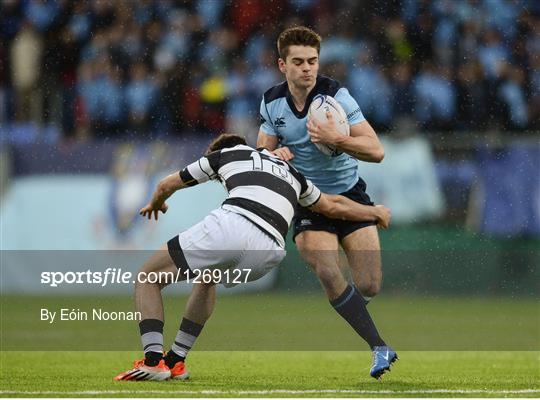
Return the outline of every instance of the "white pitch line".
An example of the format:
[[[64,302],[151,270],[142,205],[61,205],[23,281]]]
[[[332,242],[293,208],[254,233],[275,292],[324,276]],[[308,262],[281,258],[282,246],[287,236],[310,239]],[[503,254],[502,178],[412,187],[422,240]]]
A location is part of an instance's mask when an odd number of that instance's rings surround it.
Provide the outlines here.
[[[32,391],[0,390],[0,394],[48,395],[58,394],[71,395],[90,395],[113,394],[166,394],[170,396],[175,394],[196,395],[258,395],[281,394],[390,394],[394,395],[407,394],[525,394],[540,393],[540,389],[493,390],[485,389],[437,389],[415,390],[362,390],[318,389],[294,390],[296,389],[273,389],[269,390],[242,390],[238,391],[232,390],[129,390],[65,391]]]

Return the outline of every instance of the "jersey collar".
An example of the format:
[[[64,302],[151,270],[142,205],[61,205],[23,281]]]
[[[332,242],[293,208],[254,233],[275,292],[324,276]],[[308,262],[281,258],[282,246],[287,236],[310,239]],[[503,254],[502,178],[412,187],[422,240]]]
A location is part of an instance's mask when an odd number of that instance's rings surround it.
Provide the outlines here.
[[[294,103],[294,101],[288,87],[288,83],[286,86],[286,100],[290,108],[293,113],[298,119],[302,119],[306,117],[307,113],[308,113],[309,107],[313,99],[318,92],[320,88],[321,84],[320,75],[317,75],[316,84],[307,96],[305,105],[303,111],[298,111]]]

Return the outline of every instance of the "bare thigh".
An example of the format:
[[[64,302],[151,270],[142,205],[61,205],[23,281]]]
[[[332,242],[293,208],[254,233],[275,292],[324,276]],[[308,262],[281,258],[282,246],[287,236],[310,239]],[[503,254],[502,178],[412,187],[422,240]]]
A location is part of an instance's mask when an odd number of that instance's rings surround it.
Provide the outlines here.
[[[339,267],[338,242],[336,235],[325,231],[304,231],[296,236],[295,241],[302,257],[311,267],[322,285],[329,299],[332,300],[338,297],[345,289],[347,285]]]
[[[342,239],[341,244],[346,254],[354,282],[357,287],[364,296],[371,297],[375,296],[380,290],[382,279],[382,264],[378,232],[376,226],[369,226],[353,232]]]
[[[155,274],[159,274],[159,284],[162,289],[169,284],[174,282],[178,274],[178,269],[171,258],[166,244],[150,256],[150,257],[141,268],[139,272],[142,273],[141,278],[145,278],[149,277],[148,274],[154,275]]]

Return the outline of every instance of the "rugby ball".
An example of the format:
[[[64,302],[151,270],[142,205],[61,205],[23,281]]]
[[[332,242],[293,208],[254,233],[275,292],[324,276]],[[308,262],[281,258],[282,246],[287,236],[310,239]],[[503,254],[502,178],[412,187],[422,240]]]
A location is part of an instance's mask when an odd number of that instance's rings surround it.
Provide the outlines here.
[[[320,95],[315,96],[310,105],[308,112],[308,118],[323,122],[327,120],[326,113],[329,112],[331,113],[337,126],[338,130],[343,136],[350,136],[350,127],[348,123],[347,116],[342,106],[332,96],[319,94]],[[314,143],[315,146],[323,153],[329,156],[334,157],[343,153],[333,146],[321,143]]]

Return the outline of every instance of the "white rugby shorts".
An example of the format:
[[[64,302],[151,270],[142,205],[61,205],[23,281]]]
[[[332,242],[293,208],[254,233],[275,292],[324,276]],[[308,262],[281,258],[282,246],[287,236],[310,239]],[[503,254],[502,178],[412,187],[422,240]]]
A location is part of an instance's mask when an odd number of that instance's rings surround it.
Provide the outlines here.
[[[231,211],[220,208],[213,211],[200,222],[171,239],[168,243],[168,250],[176,266],[194,281],[193,277],[200,276],[200,270],[221,270],[221,283],[227,287],[232,287],[240,283],[257,280],[265,275],[282,261],[286,254],[285,250],[281,247],[266,233],[245,217]]]

